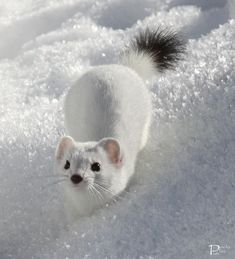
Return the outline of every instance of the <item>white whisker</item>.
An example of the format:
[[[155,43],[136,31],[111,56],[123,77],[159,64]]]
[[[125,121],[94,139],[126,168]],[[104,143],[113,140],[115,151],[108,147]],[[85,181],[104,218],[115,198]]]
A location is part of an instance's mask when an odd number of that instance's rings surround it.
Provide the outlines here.
[[[96,189],[97,188],[93,185],[92,187],[93,189],[97,194],[101,201],[104,201],[104,198],[100,191]]]
[[[46,179],[51,179],[49,178],[57,179],[55,178],[60,179],[65,179],[69,177],[68,175],[44,175],[40,176],[35,176],[34,178],[38,180],[45,178]]]
[[[48,184],[41,188],[41,192],[42,191],[49,187],[54,185],[59,184],[67,180],[68,179],[59,179],[59,180]]]
[[[88,193],[92,198],[96,198],[96,196],[93,191],[91,186],[88,186]]]
[[[91,192],[92,193],[94,198],[98,200],[98,202],[100,202],[100,198],[97,193],[95,189],[94,191],[94,187],[91,185],[90,184],[89,188]]]
[[[123,190],[121,194],[117,195],[115,195],[112,191],[108,189],[104,186],[100,184],[97,182],[95,184],[100,187],[97,188],[102,188],[103,190],[104,191],[108,193],[112,196],[114,197],[110,197],[115,201],[117,201],[116,198],[122,200],[125,198],[121,197],[121,195],[124,191],[125,192],[129,194],[129,192],[124,190]]]
[[[96,183],[94,183],[96,187],[100,189],[101,191],[105,192],[110,195],[109,198],[111,198],[115,203],[117,200],[115,198],[113,193],[109,190],[103,186],[100,185]]]

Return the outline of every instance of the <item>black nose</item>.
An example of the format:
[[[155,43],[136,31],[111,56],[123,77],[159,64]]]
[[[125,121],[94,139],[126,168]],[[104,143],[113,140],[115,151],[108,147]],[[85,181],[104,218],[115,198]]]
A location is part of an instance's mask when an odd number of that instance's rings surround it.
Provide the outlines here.
[[[70,179],[71,179],[71,181],[75,184],[79,184],[83,179],[80,175],[76,174],[72,175]]]

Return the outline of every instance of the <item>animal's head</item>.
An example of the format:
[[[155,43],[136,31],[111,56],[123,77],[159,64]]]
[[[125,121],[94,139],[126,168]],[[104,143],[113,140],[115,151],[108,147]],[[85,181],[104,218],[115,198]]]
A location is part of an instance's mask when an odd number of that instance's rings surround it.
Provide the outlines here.
[[[113,138],[105,138],[97,142],[92,142],[82,143],[76,142],[70,137],[66,136],[61,138],[56,151],[56,163],[57,169],[61,175],[65,177],[66,184],[69,184],[70,188],[75,188],[79,192],[93,193],[96,197],[100,194],[108,196],[113,196],[112,190],[112,186],[119,177],[121,177],[120,173],[123,166],[123,157],[119,142]]]

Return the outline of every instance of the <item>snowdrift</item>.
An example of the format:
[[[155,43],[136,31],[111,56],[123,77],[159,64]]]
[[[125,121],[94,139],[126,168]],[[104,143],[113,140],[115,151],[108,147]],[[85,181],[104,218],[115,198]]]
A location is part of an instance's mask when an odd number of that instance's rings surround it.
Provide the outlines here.
[[[0,27],[1,40],[0,45],[0,138],[0,259],[15,258],[19,259],[38,258],[156,258],[167,259],[210,258],[209,244],[226,245],[230,247],[220,258],[235,259],[235,161],[235,23],[233,19],[235,14],[233,1],[217,0],[200,1],[188,0],[153,1],[149,0],[109,0],[35,1],[25,0],[18,2],[10,0],[2,2],[1,8]],[[65,130],[62,108],[64,95],[79,75],[94,65],[116,62],[120,51],[137,29],[147,26],[154,27],[160,25],[173,27],[182,32],[188,41],[188,49],[184,60],[175,71],[170,71],[153,80],[151,90],[154,102],[154,120],[151,130],[151,138],[145,151],[140,154],[136,168],[136,175],[127,191],[114,203],[87,218],[82,218],[67,231],[61,192],[53,172],[53,160],[56,143]]]

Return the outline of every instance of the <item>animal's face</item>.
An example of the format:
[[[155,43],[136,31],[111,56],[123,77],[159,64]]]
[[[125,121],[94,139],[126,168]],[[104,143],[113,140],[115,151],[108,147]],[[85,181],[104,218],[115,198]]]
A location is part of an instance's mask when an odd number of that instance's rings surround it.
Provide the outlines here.
[[[119,177],[118,174],[122,166],[122,158],[119,144],[117,140],[110,138],[100,140],[102,141],[96,142],[80,143],[76,142],[70,137],[63,137],[60,141],[56,153],[56,164],[60,175],[65,177],[66,181],[71,188],[76,188],[76,191],[90,194],[102,198],[101,196],[113,196],[110,192],[110,188],[115,178]]]

